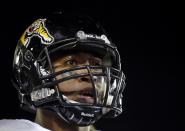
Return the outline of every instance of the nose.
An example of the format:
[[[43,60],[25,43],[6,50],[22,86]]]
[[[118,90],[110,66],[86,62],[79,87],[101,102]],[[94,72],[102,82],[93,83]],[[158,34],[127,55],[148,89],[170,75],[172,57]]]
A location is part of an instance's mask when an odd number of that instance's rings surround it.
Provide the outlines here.
[[[82,82],[90,82],[90,80],[91,82],[90,77],[81,77],[80,80]]]

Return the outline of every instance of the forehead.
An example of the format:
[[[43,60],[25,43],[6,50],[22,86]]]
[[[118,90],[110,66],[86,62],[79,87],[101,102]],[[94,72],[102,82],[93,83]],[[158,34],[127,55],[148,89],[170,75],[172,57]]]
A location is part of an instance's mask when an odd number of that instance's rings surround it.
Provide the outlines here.
[[[92,60],[101,60],[101,58],[95,54],[87,52],[73,52],[65,53],[65,54],[58,52],[60,53],[55,53],[57,54],[53,55],[51,59],[53,60],[51,61],[65,60],[67,58],[72,58],[79,61]]]

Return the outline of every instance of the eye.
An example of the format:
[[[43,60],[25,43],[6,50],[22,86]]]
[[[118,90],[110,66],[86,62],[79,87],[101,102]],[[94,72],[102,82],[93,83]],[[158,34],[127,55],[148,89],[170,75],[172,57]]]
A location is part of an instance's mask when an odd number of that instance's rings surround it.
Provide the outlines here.
[[[67,60],[65,63],[70,66],[76,66],[77,65],[77,61],[75,60]]]

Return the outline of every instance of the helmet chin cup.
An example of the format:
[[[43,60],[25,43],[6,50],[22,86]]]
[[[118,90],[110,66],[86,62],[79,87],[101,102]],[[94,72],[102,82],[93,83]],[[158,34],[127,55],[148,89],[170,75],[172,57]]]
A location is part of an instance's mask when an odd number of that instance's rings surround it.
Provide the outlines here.
[[[74,124],[80,126],[87,126],[93,124],[99,119],[100,119],[102,115],[101,116],[102,112],[101,114],[101,108],[89,107],[85,107],[75,106],[73,107],[64,107],[66,108],[59,107],[59,112],[57,112],[61,118],[66,119],[64,120],[68,122],[69,123]]]

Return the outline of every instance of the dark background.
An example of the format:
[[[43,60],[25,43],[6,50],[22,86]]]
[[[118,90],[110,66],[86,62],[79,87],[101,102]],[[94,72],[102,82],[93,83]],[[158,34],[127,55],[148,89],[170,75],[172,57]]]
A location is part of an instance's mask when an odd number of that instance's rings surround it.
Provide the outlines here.
[[[65,4],[61,2],[54,2],[50,1],[46,4],[35,2],[26,2],[28,3],[14,5],[13,3],[9,3],[2,5],[6,8],[1,9],[1,17],[0,58],[1,80],[0,100],[1,104],[0,109],[0,119],[6,118],[13,119],[18,118],[33,119],[32,115],[20,109],[16,91],[12,86],[10,80],[13,56],[14,50],[17,42],[24,30],[40,15],[44,13],[60,10],[63,12],[75,12],[84,13],[91,16],[102,24],[110,35],[114,43],[116,43],[122,57],[122,66],[127,78],[127,85],[125,93],[126,102],[125,111],[120,117],[113,119],[103,119],[98,122],[97,125],[100,129],[107,131],[117,130],[118,131],[166,131],[177,130],[177,87],[177,69],[184,64],[184,60],[180,63],[176,62],[180,54],[177,53],[176,36],[176,5],[172,2],[163,2],[157,1],[153,2],[139,1],[135,1],[119,3],[109,2],[101,2],[90,1],[86,3],[75,3]],[[128,97],[129,99],[129,107],[128,104]]]

